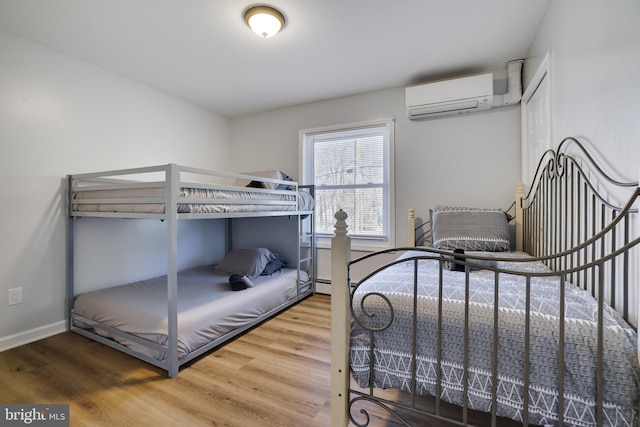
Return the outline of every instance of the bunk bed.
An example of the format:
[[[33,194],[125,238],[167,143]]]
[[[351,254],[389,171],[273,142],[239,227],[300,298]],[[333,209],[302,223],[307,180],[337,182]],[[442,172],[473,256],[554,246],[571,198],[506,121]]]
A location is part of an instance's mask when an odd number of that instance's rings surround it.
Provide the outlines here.
[[[498,424],[505,418],[527,425],[638,426],[638,400],[640,393],[637,340],[640,226],[637,207],[640,190],[637,182],[620,182],[602,169],[580,141],[566,137],[555,150],[545,152],[528,195],[520,183],[516,189],[515,218],[498,209],[435,207],[427,223],[415,225],[415,212],[409,212],[410,237],[407,246],[373,253],[351,261],[346,212],[338,211],[332,249],[332,425],[368,426],[375,410],[404,425],[422,425],[427,422],[448,421],[458,425]],[[378,266],[360,281],[351,282],[351,269],[363,261]],[[376,262],[377,257],[400,253],[392,263]],[[515,228],[515,251],[510,251],[509,230]]]
[[[313,186],[300,186],[280,171],[269,171],[252,174],[237,174],[168,164],[157,166],[68,175],[67,287],[68,329],[112,347],[166,370],[170,377],[176,376],[181,366],[229,340],[315,292],[315,243]],[[141,281],[83,293],[76,292],[79,287],[74,280],[74,223],[82,217],[104,218],[153,219],[162,221],[166,228],[167,256],[166,275]],[[292,217],[296,225],[296,260],[282,260],[267,248],[232,248],[233,218]],[[178,271],[178,221],[222,219],[226,222],[225,236],[226,254],[219,263]]]

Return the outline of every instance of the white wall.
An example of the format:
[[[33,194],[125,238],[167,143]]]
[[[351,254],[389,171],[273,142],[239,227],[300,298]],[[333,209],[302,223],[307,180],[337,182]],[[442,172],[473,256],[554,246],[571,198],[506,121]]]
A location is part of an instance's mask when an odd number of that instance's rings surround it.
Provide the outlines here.
[[[405,114],[404,87],[385,90],[282,109],[232,120],[233,157],[236,170],[281,169],[297,180],[299,151],[298,130],[303,129],[371,120],[380,118],[395,117],[396,240],[397,246],[404,246],[407,239],[406,220],[408,208],[415,208],[417,216],[426,218],[428,209],[438,204],[444,204],[507,208],[513,200],[516,182],[520,180],[521,173],[520,154],[520,106],[502,108],[483,113],[418,122],[409,121]],[[319,278],[330,279],[330,270],[328,250],[320,250]]]
[[[216,114],[0,30],[0,180],[0,199],[3,203],[0,228],[0,350],[64,327],[66,262],[64,178],[66,174],[159,164],[172,162],[198,167],[225,170],[231,155],[229,149],[230,131],[229,120]],[[90,288],[163,273],[165,264],[164,226],[161,222],[120,220],[94,225],[90,219],[77,220],[77,244],[82,250],[83,261],[75,269],[83,287]],[[218,256],[212,246],[213,238],[194,238],[194,251],[182,252],[181,265],[191,265]],[[189,223],[181,224],[180,233],[189,237],[206,236],[218,229],[218,224]],[[24,304],[8,306],[8,288],[23,287]],[[95,255],[90,255],[87,248],[94,244],[99,248]]]
[[[547,51],[551,51],[552,131],[555,146],[564,137],[575,136],[592,146],[627,180],[638,180],[640,173],[640,86],[640,2],[636,0],[551,0],[546,15],[528,54],[532,58],[525,63],[525,81],[530,79],[539,61]]]

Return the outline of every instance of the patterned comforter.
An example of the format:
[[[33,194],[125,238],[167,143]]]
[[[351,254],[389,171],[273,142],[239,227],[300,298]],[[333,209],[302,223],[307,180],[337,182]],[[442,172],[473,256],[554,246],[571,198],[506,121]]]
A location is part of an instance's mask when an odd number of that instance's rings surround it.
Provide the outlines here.
[[[372,292],[384,294],[393,306],[394,316],[389,328],[374,333],[375,349],[374,387],[411,390],[411,355],[414,261],[400,263],[378,273],[356,289],[353,303],[354,315],[368,326],[383,328],[391,318],[388,303],[374,294],[365,298],[364,307],[371,316],[364,316],[360,305],[365,295]],[[565,360],[564,421],[567,425],[585,426],[596,425],[596,391],[597,303],[591,295],[570,284],[565,284]],[[533,277],[531,281],[529,366],[530,372],[529,399],[529,424],[558,424],[558,397],[557,384],[559,320],[559,278]],[[523,387],[525,300],[525,277],[501,273],[499,290],[498,385],[497,414],[523,422]],[[605,352],[604,371],[605,426],[636,425],[639,390],[639,372],[636,351],[637,334],[617,313],[605,306],[604,319]],[[491,366],[493,347],[494,292],[495,272],[486,270],[470,271],[468,404],[470,409],[489,412],[491,405],[492,381]],[[442,381],[441,396],[443,400],[458,405],[463,405],[463,369],[465,273],[445,270],[443,292]],[[416,387],[418,394],[434,395],[436,390],[436,350],[439,289],[439,262],[434,260],[420,260],[418,271],[417,358]],[[354,321],[351,344],[351,368],[353,377],[361,387],[367,387],[369,379],[369,331]],[[549,270],[542,264],[495,261],[492,266],[502,269],[538,272]],[[401,257],[426,255],[423,252],[409,252]]]

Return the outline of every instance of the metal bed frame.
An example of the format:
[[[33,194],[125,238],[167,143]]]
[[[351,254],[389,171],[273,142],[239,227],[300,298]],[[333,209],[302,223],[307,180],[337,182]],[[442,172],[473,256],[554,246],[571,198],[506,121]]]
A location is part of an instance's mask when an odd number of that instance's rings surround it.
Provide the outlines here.
[[[316,262],[316,249],[313,210],[298,210],[298,191],[307,191],[313,196],[314,186],[299,186],[297,182],[187,167],[173,164],[155,166],[71,175],[67,175],[68,189],[67,257],[67,294],[68,330],[78,333],[166,370],[170,377],[175,377],[182,365],[220,345],[315,292]],[[232,218],[289,216],[297,217],[297,296],[245,325],[226,334],[179,359],[177,335],[179,318],[177,306],[178,296],[177,243],[178,221],[188,219],[226,219],[226,250],[231,250]],[[166,223],[167,260],[168,332],[168,344],[164,346],[105,325],[74,313],[73,304],[75,296],[74,269],[74,221],[82,217],[145,219],[157,219]],[[240,192],[276,193],[294,196],[293,201],[276,203],[291,205],[291,210],[221,213],[178,213],[178,205],[187,203],[198,204],[249,204],[243,200],[192,198],[181,197],[180,192],[181,187],[229,190]],[[99,190],[141,189],[150,187],[164,187],[164,197],[131,197],[104,199],[75,199],[76,192]],[[163,204],[163,213],[109,212],[79,212],[74,207],[83,204]],[[113,340],[74,325],[75,320],[104,329],[115,336],[122,337],[167,355],[166,361],[161,361],[137,352]],[[291,190],[266,190],[235,186],[231,183],[238,179],[291,186]],[[250,204],[266,206],[273,205],[275,201],[266,199],[251,200]],[[309,281],[303,281],[300,273],[304,270],[308,271]],[[312,218],[303,225],[302,219],[308,216]],[[196,177],[197,181],[186,181],[187,177]]]
[[[550,150],[544,154],[537,169],[531,190],[525,195],[522,182],[516,188],[515,213],[516,249],[525,251],[551,268],[553,272],[546,274],[561,278],[558,365],[558,394],[563,397],[565,352],[564,341],[564,283],[568,282],[588,291],[597,299],[598,307],[596,382],[597,387],[596,422],[598,426],[604,425],[603,364],[605,356],[602,318],[605,304],[615,309],[635,330],[638,322],[638,305],[640,294],[638,266],[640,259],[640,227],[637,208],[640,189],[637,182],[622,182],[613,178],[602,169],[579,141],[570,137],[561,142],[556,151]],[[355,289],[361,282],[351,284],[350,269],[359,262],[383,254],[414,249],[416,237],[428,241],[430,231],[422,232],[424,225],[414,226],[415,214],[410,210],[408,230],[410,234],[408,246],[378,252],[350,261],[350,239],[347,233],[346,213],[340,210],[336,215],[335,235],[332,240],[332,350],[331,392],[332,426],[346,426],[350,421],[359,426],[368,426],[371,420],[366,408],[359,410],[364,422],[357,421],[352,412],[361,402],[369,402],[403,425],[410,426],[409,418],[435,421],[440,420],[459,425],[472,425],[465,378],[464,401],[459,414],[451,415],[443,411],[440,393],[431,398],[433,407],[427,410],[417,405],[418,396],[414,388],[400,399],[389,399],[375,394],[372,381],[368,390],[355,389],[350,384],[350,333],[353,313],[352,300]],[[497,426],[497,338],[493,344],[491,410],[490,425]],[[451,259],[451,252],[420,247],[425,259]],[[470,267],[480,267],[481,257],[466,256],[457,262],[466,266],[467,283]],[[524,391],[529,389],[529,358],[525,349],[524,372]],[[529,398],[523,398],[523,425],[529,425]],[[528,348],[530,338],[528,306],[525,321],[524,346]],[[525,277],[527,284],[540,273],[514,273]],[[468,335],[465,331],[464,358],[468,362]],[[564,414],[564,401],[559,398],[557,414]],[[497,337],[497,307],[495,307],[493,334]],[[441,363],[441,342],[437,348],[437,364]],[[368,277],[389,267],[385,265],[370,273]],[[624,205],[613,201],[621,198],[628,200]],[[374,343],[370,343],[372,349],[368,360],[373,360]],[[437,390],[441,388],[441,377],[438,371]],[[442,331],[438,328],[438,343],[442,340]],[[415,385],[415,361],[411,381]],[[413,353],[414,361],[416,344],[414,332]],[[442,322],[442,314],[438,313],[438,325]],[[465,361],[464,372],[467,379],[468,369]],[[468,314],[468,295],[464,311]],[[564,424],[560,415],[559,426]],[[414,304],[414,330],[416,316]]]

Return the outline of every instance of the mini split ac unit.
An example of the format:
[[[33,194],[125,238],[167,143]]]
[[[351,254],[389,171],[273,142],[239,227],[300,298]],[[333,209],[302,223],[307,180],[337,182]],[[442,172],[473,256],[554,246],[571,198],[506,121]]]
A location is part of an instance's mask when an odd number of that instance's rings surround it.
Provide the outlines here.
[[[406,88],[406,108],[407,116],[412,120],[421,120],[449,115],[482,111],[491,109],[493,101],[493,72],[477,75],[414,86]]]

